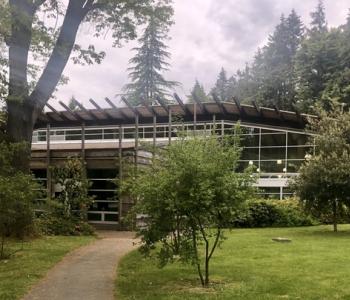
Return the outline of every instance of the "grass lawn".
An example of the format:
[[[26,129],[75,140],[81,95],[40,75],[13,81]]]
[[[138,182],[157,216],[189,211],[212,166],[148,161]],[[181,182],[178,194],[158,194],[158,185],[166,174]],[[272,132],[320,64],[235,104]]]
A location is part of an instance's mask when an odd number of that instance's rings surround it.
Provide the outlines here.
[[[8,260],[0,260],[0,300],[9,300],[18,299],[25,294],[28,289],[41,278],[45,275],[48,270],[54,265],[66,254],[70,251],[78,247],[86,244],[93,240],[93,237],[63,237],[58,236],[54,237],[46,237],[23,243],[23,249],[17,252]],[[10,245],[11,250],[14,251],[21,248],[21,243],[11,242]]]
[[[210,288],[205,290],[201,288],[194,267],[174,264],[159,270],[155,261],[142,258],[139,253],[135,251],[124,257],[118,270],[117,286],[118,300],[134,299],[151,300],[165,299],[169,300],[208,299],[305,299],[350,299],[350,225],[342,225],[339,233],[332,233],[332,226],[322,226],[301,228],[249,229],[234,230],[226,233],[227,239],[213,256],[211,266],[211,278],[213,283]],[[274,237],[285,237],[293,239],[291,243],[277,243],[270,239]]]

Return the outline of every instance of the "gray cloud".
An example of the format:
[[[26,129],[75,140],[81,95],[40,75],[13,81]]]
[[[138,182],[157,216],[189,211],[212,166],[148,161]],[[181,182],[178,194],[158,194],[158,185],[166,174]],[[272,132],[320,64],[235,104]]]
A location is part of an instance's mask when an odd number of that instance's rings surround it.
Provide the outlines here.
[[[282,13],[287,15],[294,7],[306,25],[310,22],[309,14],[317,4],[317,0],[193,0],[189,1],[181,0],[174,0],[175,16],[175,24],[172,28],[170,34],[169,49],[172,53],[171,64],[171,70],[165,74],[167,78],[182,82],[183,86],[177,90],[182,95],[187,95],[196,78],[202,82],[208,90],[213,84],[221,67],[225,67],[229,73],[234,73],[238,68],[242,68],[246,62],[251,60],[258,47],[265,44],[268,36],[277,24]],[[64,73],[71,78],[67,85],[60,87],[56,95],[59,100],[68,101],[72,94],[88,106],[88,99],[93,98],[101,103],[104,97],[112,97],[121,91],[123,86],[128,81],[127,74],[128,61],[133,55],[131,48],[135,45],[134,41],[121,48],[111,48],[112,42],[110,38],[98,39],[92,37],[89,27],[80,29],[78,42],[85,44],[95,44],[97,49],[106,51],[107,56],[101,65],[87,66],[77,66],[70,62]],[[326,9],[329,26],[337,26],[345,22],[350,4],[347,0],[325,0]]]

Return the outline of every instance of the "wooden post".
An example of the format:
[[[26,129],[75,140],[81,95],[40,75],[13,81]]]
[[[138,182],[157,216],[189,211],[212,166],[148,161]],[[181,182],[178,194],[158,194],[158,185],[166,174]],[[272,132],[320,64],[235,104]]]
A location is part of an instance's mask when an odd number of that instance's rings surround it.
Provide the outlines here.
[[[157,127],[156,129],[157,119],[155,114],[153,117],[153,157],[154,159],[156,148],[156,131]]]
[[[197,103],[194,103],[194,115],[193,117],[194,123],[193,127],[194,125],[194,135],[196,135],[197,123]]]
[[[171,107],[169,107],[168,120],[168,142],[170,146],[171,143],[172,123],[172,112]]]
[[[139,116],[137,115],[135,115],[135,167],[137,171],[138,159],[139,142]]]
[[[119,133],[118,152],[119,171],[119,182],[118,186],[119,202],[119,210],[118,212],[119,226],[121,225],[121,221],[123,213],[123,205],[122,196],[120,190],[123,174],[123,168],[122,170],[123,165],[122,158],[122,138],[123,130],[122,125],[119,125]]]
[[[212,134],[216,134],[216,116],[217,115],[213,114],[213,119],[212,123],[213,122],[212,127],[213,131],[212,129]]]
[[[47,173],[47,196],[50,201],[52,197],[52,182],[50,166],[51,164],[51,159],[50,140],[50,124],[48,124],[47,127],[46,137],[47,143],[46,159]]]
[[[81,153],[82,159],[84,162],[85,164],[85,123],[83,122],[81,126]]]

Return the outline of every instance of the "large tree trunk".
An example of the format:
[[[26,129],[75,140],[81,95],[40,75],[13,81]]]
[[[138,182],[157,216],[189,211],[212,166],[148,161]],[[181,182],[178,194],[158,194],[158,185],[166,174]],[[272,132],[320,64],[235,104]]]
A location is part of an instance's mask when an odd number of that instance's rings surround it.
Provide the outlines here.
[[[70,0],[67,9],[64,21],[59,35],[49,60],[33,92],[29,95],[27,76],[28,60],[28,55],[32,38],[32,26],[34,15],[40,4],[34,5],[32,0],[10,0],[11,14],[11,37],[9,41],[9,93],[7,101],[7,123],[6,134],[11,142],[24,142],[28,143],[26,151],[18,157],[19,169],[24,171],[29,170],[29,163],[30,147],[32,140],[32,133],[36,120],[54,91],[60,79],[69,58],[74,45],[79,26],[91,7],[93,1],[77,0]],[[44,1],[39,1],[35,3],[41,3]]]

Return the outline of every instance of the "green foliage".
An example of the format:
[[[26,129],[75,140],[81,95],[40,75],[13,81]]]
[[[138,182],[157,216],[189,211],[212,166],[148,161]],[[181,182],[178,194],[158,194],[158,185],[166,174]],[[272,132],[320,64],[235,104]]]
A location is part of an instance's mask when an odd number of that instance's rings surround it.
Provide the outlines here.
[[[210,102],[209,97],[208,97],[202,84],[201,85],[197,79],[191,91],[191,94],[186,98],[188,98],[187,101],[189,103],[194,103],[197,101],[195,100],[202,102]]]
[[[287,17],[282,15],[279,22],[274,31],[269,37],[267,45],[258,50],[251,64],[247,64],[245,68],[240,70],[233,76],[230,84],[229,93],[240,100],[249,104],[254,100],[263,106],[270,107],[276,106],[281,109],[290,110],[298,110],[308,113],[316,113],[318,106],[322,106],[325,110],[331,110],[331,103],[335,103],[339,106],[348,109],[350,104],[349,88],[350,48],[350,34],[349,17],[347,23],[336,28],[328,29],[323,2],[321,0],[311,15],[311,23],[309,28],[304,27],[298,15],[293,9]],[[227,80],[226,74],[220,73],[218,81],[213,89],[218,94],[223,91],[222,82]]]
[[[212,95],[216,95],[221,102],[227,102],[232,101],[232,97],[233,97],[236,86],[237,85],[236,78],[232,76],[228,79],[227,74],[224,68],[222,68],[219,74],[216,82],[214,87],[212,88],[211,93]]]
[[[14,168],[12,164],[17,151],[21,151],[24,145],[18,144],[8,144],[2,141],[0,144],[0,240],[0,259],[5,258],[5,241],[7,237],[15,236],[21,238],[33,232],[34,228],[33,223],[34,216],[32,206],[34,201],[38,195],[37,189],[38,187],[33,180],[33,176],[17,172]]]
[[[209,262],[215,250],[223,239],[222,229],[233,216],[235,211],[253,192],[252,184],[255,180],[249,170],[242,173],[236,172],[240,155],[239,141],[237,137],[220,139],[216,136],[212,136],[205,139],[194,137],[188,138],[184,137],[174,142],[158,153],[152,164],[148,167],[140,169],[123,184],[123,190],[128,191],[137,203],[134,210],[135,214],[144,217],[144,224],[139,229],[143,244],[141,248],[144,254],[151,254],[159,242],[161,246],[155,250],[162,265],[177,260],[191,263],[196,267],[203,286],[207,286],[209,282]],[[204,258],[200,256],[199,245],[204,245]],[[202,262],[204,266],[202,273]]]
[[[298,200],[294,199],[284,200],[267,200],[257,199],[248,201],[245,207],[237,211],[236,215],[229,225],[234,227],[245,228],[270,227],[286,227],[309,226],[317,224],[317,221],[307,214],[305,213]]]
[[[44,234],[65,235],[85,235],[92,234],[93,230],[91,226],[87,224],[87,212],[93,200],[88,194],[89,183],[85,174],[85,165],[79,158],[70,158],[63,164],[65,165],[53,168],[52,173],[54,181],[61,191],[50,201],[49,201],[44,213],[39,217],[38,224],[39,228]]]
[[[332,212],[332,218],[335,232],[337,229],[337,224],[339,221],[339,215],[343,207],[349,207],[350,203],[350,196],[349,192],[350,180],[350,113],[341,114],[336,110],[331,114],[321,113],[321,119],[313,121],[312,128],[317,134],[315,137],[316,155],[311,157],[300,169],[300,175],[294,181],[293,186],[297,193],[307,209],[322,212]]]
[[[163,7],[156,7],[152,12],[147,23],[147,27],[144,29],[143,34],[138,40],[140,47],[132,49],[137,53],[129,62],[133,66],[128,69],[130,78],[132,82],[126,85],[124,89],[127,92],[130,102],[135,105],[139,104],[142,98],[150,103],[157,103],[157,97],[163,99],[167,99],[170,94],[171,89],[179,85],[178,82],[166,80],[162,74],[165,70],[166,72],[170,66],[167,62],[171,54],[167,51],[167,47],[163,40],[168,39],[168,31],[172,23],[171,18],[173,10],[170,4],[165,11]]]

